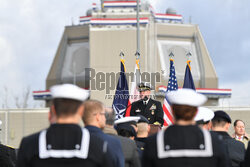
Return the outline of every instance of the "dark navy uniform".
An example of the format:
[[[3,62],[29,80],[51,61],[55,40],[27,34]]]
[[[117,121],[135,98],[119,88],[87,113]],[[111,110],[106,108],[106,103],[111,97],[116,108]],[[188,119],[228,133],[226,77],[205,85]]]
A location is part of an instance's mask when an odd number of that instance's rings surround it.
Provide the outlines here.
[[[250,142],[248,142],[248,147],[246,151],[245,157],[245,161],[244,162],[245,164],[244,165],[246,166],[244,167],[249,167],[250,165]]]
[[[194,125],[183,126],[177,125],[173,125],[169,127],[164,131],[161,131],[156,135],[149,137],[146,143],[142,161],[144,167],[163,167],[161,166],[175,167],[225,167],[229,166],[229,159],[226,153],[226,149],[217,135],[211,134],[209,131],[203,130],[198,127]]]
[[[162,126],[164,122],[163,117],[163,110],[160,102],[152,99],[150,98],[147,104],[145,105],[143,100],[140,100],[132,103],[131,109],[130,116],[136,116],[141,115],[147,118],[149,122],[149,124],[154,124],[155,122],[159,122]]]
[[[93,137],[88,130],[79,126],[75,124],[53,124],[47,129],[40,132],[24,138],[21,143],[20,148],[18,155],[17,167],[67,167],[80,167],[84,166],[91,167],[112,166],[106,153],[107,151],[107,142],[98,138]]]
[[[14,167],[16,163],[16,153],[14,148],[10,147],[0,144],[0,166],[3,167]]]

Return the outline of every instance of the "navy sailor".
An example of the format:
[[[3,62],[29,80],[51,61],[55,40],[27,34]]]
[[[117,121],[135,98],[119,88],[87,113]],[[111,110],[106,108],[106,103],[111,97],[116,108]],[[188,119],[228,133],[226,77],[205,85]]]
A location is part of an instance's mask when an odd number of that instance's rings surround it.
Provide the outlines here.
[[[54,122],[51,122],[49,128],[35,134],[23,138],[19,149],[18,156],[17,167],[58,167],[56,166],[65,167],[67,166],[74,167],[86,166],[91,167],[112,166],[107,155],[107,142],[98,138],[92,136],[87,129],[81,128],[78,124],[83,114],[84,110],[83,102],[89,98],[89,91],[80,88],[74,85],[68,84],[56,85],[51,88],[52,99],[52,104],[50,108],[50,118],[52,114]]]
[[[164,166],[173,167],[178,167],[182,166],[189,167],[227,167],[229,162],[228,157],[226,153],[226,149],[217,135],[212,135],[208,130],[203,130],[196,125],[195,124],[194,118],[197,112],[197,108],[206,102],[207,98],[203,95],[197,93],[193,90],[184,88],[176,91],[172,91],[167,93],[167,97],[171,104],[172,109],[175,120],[174,125],[169,126],[167,129],[161,131],[156,135],[150,137],[146,143],[142,162],[144,167],[160,167]]]

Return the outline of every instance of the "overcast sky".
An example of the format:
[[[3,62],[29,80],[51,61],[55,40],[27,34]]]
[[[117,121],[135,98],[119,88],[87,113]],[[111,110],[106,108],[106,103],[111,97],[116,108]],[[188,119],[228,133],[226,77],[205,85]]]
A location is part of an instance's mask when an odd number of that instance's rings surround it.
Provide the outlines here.
[[[9,106],[15,106],[13,97],[22,95],[23,90],[30,86],[31,90],[45,90],[45,81],[65,26],[69,25],[73,22],[77,25],[79,16],[85,15],[87,9],[91,7],[92,2],[98,2],[100,1],[81,0],[0,0],[0,75],[1,79],[0,86],[0,105],[5,104],[4,100],[6,96],[5,87],[7,88],[9,101]],[[152,5],[154,6],[157,12],[165,13],[166,9],[169,7],[176,9],[178,14],[182,14],[186,23],[191,15],[192,23],[199,24],[199,26],[214,64],[219,80],[219,88],[229,88],[233,89],[233,95],[231,100],[225,100],[232,105],[250,105],[250,12],[250,0],[242,0],[238,1],[234,0],[151,0]],[[29,102],[33,105],[40,105],[31,98]]]

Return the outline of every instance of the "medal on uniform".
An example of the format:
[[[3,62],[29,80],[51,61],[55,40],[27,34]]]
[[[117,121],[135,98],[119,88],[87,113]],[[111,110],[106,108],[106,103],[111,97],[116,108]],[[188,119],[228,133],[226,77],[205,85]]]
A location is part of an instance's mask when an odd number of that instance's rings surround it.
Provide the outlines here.
[[[142,110],[139,109],[135,110],[135,112],[142,112],[140,111]]]
[[[151,114],[154,115],[154,110],[152,110]]]
[[[154,103],[150,108],[150,110],[155,110],[156,109],[156,105]]]

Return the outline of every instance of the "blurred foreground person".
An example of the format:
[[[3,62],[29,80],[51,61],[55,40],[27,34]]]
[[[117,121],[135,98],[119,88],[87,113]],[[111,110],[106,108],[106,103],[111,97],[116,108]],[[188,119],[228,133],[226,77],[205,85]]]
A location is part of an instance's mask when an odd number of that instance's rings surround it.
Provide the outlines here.
[[[245,123],[241,120],[237,119],[239,120],[235,120],[234,124],[234,128],[235,132],[233,135],[233,139],[234,138],[237,140],[242,142],[243,143],[244,143],[246,149],[248,145],[249,138],[245,131]]]
[[[4,145],[0,143],[0,167],[14,167],[16,163],[16,153],[14,148]],[[0,119],[0,128],[2,123],[2,122]],[[0,130],[1,132],[1,128]]]
[[[139,149],[143,152],[144,150],[144,146],[146,141],[149,134],[150,129],[149,122],[144,116],[139,115],[140,117],[140,118],[137,124],[138,132],[137,130],[137,135],[135,139],[137,145]]]
[[[172,109],[175,120],[175,124],[170,126],[165,130],[161,130],[158,134],[148,138],[146,143],[142,161],[144,167],[160,167],[164,166],[173,167],[182,167],[186,166],[193,167],[228,167],[228,159],[225,148],[221,146],[221,141],[217,137],[217,136],[210,133],[209,131],[200,129],[195,123],[194,118],[197,112],[197,107],[205,103],[207,98],[203,95],[199,94],[192,90],[183,88],[176,91],[172,91],[166,94],[169,101],[172,105]]]
[[[245,156],[244,167],[250,167],[250,141],[248,144],[248,148],[247,148]]]
[[[1,144],[0,145],[0,167],[15,167],[16,161],[16,156],[15,149],[11,147]]]
[[[125,163],[125,167],[140,167],[140,161],[136,145],[134,141],[125,137],[119,136],[118,136],[117,132],[114,128],[115,114],[113,109],[111,108],[107,108],[105,109],[106,113],[106,125],[103,131],[107,134],[110,135],[111,135],[120,140],[122,146],[122,150],[124,155]]]
[[[212,126],[212,124],[211,120],[212,120],[214,116],[214,112],[210,109],[204,107],[200,107],[199,106],[198,111],[194,119],[195,120],[197,125],[203,129],[207,130],[211,130]]]
[[[130,116],[128,117],[124,117],[119,119],[114,122],[115,126],[116,129],[119,136],[127,137],[133,140],[136,138],[137,130],[138,130],[137,125],[137,123],[140,118],[141,117],[135,116]]]
[[[90,134],[91,134],[97,138],[101,139],[108,142],[107,148],[106,148],[108,153],[110,157],[108,158],[112,161],[112,165],[116,167],[124,167],[125,162],[124,157],[122,150],[121,142],[116,138],[112,136],[106,134],[102,131],[106,125],[105,109],[104,105],[100,101],[94,100],[89,100],[85,102],[84,103],[84,107],[85,109],[84,114],[82,118],[85,125],[85,128],[89,130]]]
[[[245,152],[244,144],[232,138],[228,133],[229,128],[231,123],[231,119],[229,115],[226,112],[222,111],[216,111],[215,114],[214,118],[212,120],[212,130],[215,131],[224,142],[227,148],[228,153],[229,157],[231,160],[231,166],[234,167],[239,167],[243,161],[244,160]]]
[[[52,123],[49,128],[35,134],[23,138],[19,149],[18,156],[17,167],[80,167],[84,166],[93,167],[110,166],[109,159],[106,152],[106,147],[107,143],[91,135],[87,129],[81,128],[78,124],[81,120],[84,110],[83,102],[89,97],[89,92],[74,85],[68,84],[58,85],[52,87],[51,90],[52,98],[51,113],[52,113],[50,122]]]

